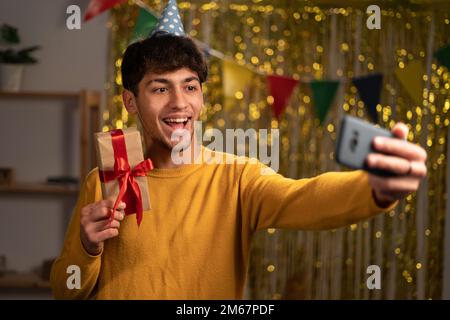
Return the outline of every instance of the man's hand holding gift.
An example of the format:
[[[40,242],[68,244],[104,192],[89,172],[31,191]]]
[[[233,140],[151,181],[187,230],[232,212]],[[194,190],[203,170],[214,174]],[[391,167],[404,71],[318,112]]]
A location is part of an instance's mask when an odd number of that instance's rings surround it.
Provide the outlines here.
[[[117,209],[114,213],[113,219],[111,220],[113,207],[116,200],[112,197],[106,200],[101,200],[88,205],[82,208],[80,214],[80,237],[83,245],[87,252],[92,255],[97,255],[102,252],[105,240],[116,237],[119,233],[120,223],[125,217],[125,213],[124,210],[126,205],[123,201],[118,205]]]

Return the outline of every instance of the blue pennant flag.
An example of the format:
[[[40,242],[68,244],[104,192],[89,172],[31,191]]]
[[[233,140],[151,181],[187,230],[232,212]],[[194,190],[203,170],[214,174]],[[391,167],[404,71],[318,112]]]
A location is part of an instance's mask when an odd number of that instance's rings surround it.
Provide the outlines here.
[[[360,99],[363,101],[366,108],[373,122],[378,123],[378,115],[376,107],[380,102],[381,92],[383,80],[383,74],[379,73],[369,75],[352,79],[353,84],[355,85],[358,91]]]

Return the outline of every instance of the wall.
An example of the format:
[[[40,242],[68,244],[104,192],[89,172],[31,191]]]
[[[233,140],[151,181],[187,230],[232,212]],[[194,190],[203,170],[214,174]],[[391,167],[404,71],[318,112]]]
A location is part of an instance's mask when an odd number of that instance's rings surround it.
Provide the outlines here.
[[[95,89],[103,93],[104,84],[106,80],[108,31],[106,27],[108,17],[106,12],[87,23],[82,23],[82,30],[66,30],[66,7],[71,4],[79,4],[83,14],[88,1],[44,0],[37,1],[23,0],[13,1],[0,1],[0,23],[7,23],[18,27],[22,42],[21,46],[40,45],[41,49],[34,55],[40,60],[38,64],[26,67],[23,82],[23,90],[52,91],[77,91],[83,89]],[[68,100],[54,100],[10,99],[0,98],[0,167],[14,167],[17,181],[36,182],[44,181],[49,175],[79,175],[79,149],[77,145],[79,135],[77,102]],[[60,251],[67,223],[77,196],[62,196],[10,195],[0,194],[0,255],[7,255],[7,268],[22,271],[29,271],[40,266],[44,259],[56,257]]]

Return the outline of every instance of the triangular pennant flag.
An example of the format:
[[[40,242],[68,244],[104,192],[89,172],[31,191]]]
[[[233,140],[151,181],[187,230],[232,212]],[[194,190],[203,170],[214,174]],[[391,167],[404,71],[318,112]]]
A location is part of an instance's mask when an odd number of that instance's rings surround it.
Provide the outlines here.
[[[203,54],[208,67],[208,71],[210,68],[211,58],[210,60],[211,55],[210,48],[206,46],[201,49]]]
[[[398,79],[402,85],[417,105],[422,105],[423,97],[423,75],[425,74],[425,70],[422,64],[419,60],[413,60],[407,64],[404,68],[397,68],[395,72]]]
[[[90,0],[85,14],[84,21],[88,21],[89,20],[112,7],[117,4],[120,4],[127,1],[125,0]]]
[[[211,55],[210,48],[208,47],[204,47],[203,50],[203,52],[205,59],[209,60],[209,59]]]
[[[246,86],[250,83],[252,76],[252,71],[246,68],[231,61],[225,60],[223,62],[223,89],[225,97],[234,97],[237,91],[244,92]]]
[[[365,76],[351,79],[353,83],[356,87],[360,98],[363,102],[373,122],[378,123],[378,115],[376,107],[380,102],[381,92],[383,80],[383,75],[380,73],[376,73]]]
[[[163,12],[161,17],[152,33],[149,35],[151,36],[157,32],[165,32],[173,34],[177,36],[181,36],[185,34],[183,26],[179,12],[176,0],[169,0],[169,1]]]
[[[444,66],[450,71],[450,44],[447,44],[447,45],[439,49],[435,54],[435,56],[440,64]]]
[[[140,8],[133,35],[132,39],[132,43],[133,42],[141,38],[146,38],[154,29],[158,22],[158,18],[153,14],[147,10],[143,8]]]
[[[298,80],[291,78],[281,76],[271,75],[267,75],[267,81],[270,93],[273,98],[272,108],[274,115],[278,118],[283,112],[289,100],[294,89],[298,82]]]
[[[312,91],[312,96],[316,112],[316,114],[320,120],[320,124],[322,124],[326,118],[329,109],[333,101],[337,91],[339,85],[339,81],[331,80],[314,80],[310,83]]]

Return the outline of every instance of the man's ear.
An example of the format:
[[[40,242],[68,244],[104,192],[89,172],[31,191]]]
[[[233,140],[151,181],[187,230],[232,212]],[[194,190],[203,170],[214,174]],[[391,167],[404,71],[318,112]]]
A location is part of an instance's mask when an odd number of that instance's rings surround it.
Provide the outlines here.
[[[129,114],[136,114],[138,111],[137,105],[136,98],[133,92],[129,90],[125,89],[124,90],[122,94],[122,98],[126,109]]]

